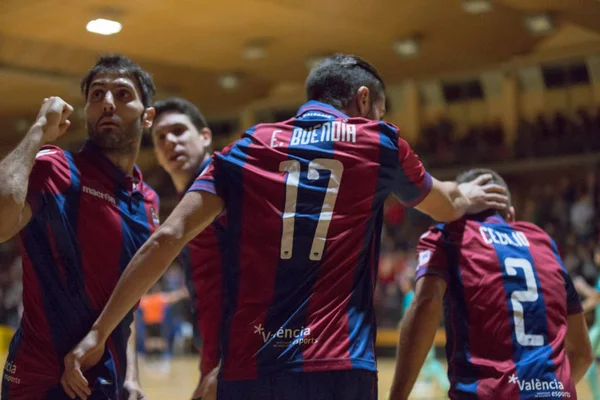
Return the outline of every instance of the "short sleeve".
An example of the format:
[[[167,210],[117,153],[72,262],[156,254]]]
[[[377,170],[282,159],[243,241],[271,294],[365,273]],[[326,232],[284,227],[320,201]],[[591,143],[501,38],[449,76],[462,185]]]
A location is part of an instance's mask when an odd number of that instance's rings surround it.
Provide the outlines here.
[[[419,204],[429,193],[432,187],[432,177],[426,171],[422,163],[417,155],[405,140],[399,137],[398,140],[398,161],[394,175],[392,191],[397,198],[406,206],[413,207]]]
[[[417,280],[426,275],[436,275],[447,281],[449,277],[448,272],[448,264],[444,241],[443,232],[438,227],[431,228],[420,237],[417,247],[417,252],[418,262],[415,279]]]
[[[49,199],[59,194],[66,192],[70,185],[71,177],[71,173],[69,163],[65,154],[61,149],[55,146],[43,146],[37,154],[29,179],[28,185],[27,200],[31,207],[34,216],[42,212]]]
[[[211,161],[208,166],[204,169],[191,185],[187,192],[202,191],[210,193],[218,196],[225,201],[227,192],[225,182],[226,175],[224,169],[224,164],[232,148],[235,144],[235,143],[226,147],[220,152],[215,152],[212,157]]]
[[[565,286],[567,298],[567,311],[568,315],[577,314],[583,312],[583,310],[579,295],[575,288],[571,278],[567,272],[563,270],[563,274],[565,281]]]

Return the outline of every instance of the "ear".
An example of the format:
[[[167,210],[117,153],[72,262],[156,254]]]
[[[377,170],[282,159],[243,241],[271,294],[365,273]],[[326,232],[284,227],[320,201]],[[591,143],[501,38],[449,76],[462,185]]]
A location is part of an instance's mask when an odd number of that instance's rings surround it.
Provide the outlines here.
[[[513,206],[510,206],[507,212],[506,217],[506,221],[510,223],[511,222],[515,222],[516,220],[516,215],[515,210]]]
[[[152,126],[154,120],[155,114],[155,108],[151,107],[150,107],[145,110],[143,115],[142,118],[143,128],[146,129],[150,129]]]
[[[371,108],[370,93],[369,89],[365,86],[361,86],[357,91],[356,96],[356,106],[359,113],[362,118],[367,117],[369,115]]]
[[[200,132],[200,134],[203,138],[205,142],[205,145],[206,147],[211,146],[212,142],[212,132],[209,128],[205,127]]]

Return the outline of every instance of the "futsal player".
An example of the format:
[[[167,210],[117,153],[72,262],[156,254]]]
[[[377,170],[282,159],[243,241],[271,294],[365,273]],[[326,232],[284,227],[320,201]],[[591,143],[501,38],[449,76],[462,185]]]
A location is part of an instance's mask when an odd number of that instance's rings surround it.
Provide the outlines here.
[[[151,103],[155,88],[150,75],[129,59],[121,56],[108,56],[101,58],[82,80],[88,137],[80,152],[71,153],[49,144],[67,132],[73,108],[59,97],[50,97],[44,100],[36,120],[19,145],[0,162],[0,239],[4,242],[20,232],[23,261],[23,313],[21,323],[11,343],[2,381],[2,399],[62,399],[75,396],[70,392],[64,393],[60,384],[65,354],[83,338],[105,305],[127,263],[158,226],[158,199],[154,191],[143,181],[141,173],[134,163],[139,151],[143,129],[151,126],[154,111]],[[128,343],[133,316],[127,311],[118,322],[112,335],[107,336],[107,351],[101,355],[102,362],[87,373],[94,399],[111,398],[143,398],[137,380],[134,338]]]
[[[201,385],[203,378],[219,364],[219,329],[221,324],[222,280],[222,251],[225,235],[224,225],[225,221],[224,215],[186,245],[180,255],[180,261],[184,269],[187,287],[191,298],[195,345],[201,353],[200,364],[200,379],[192,398],[199,399],[201,395]],[[183,98],[170,98],[155,103],[155,120],[151,131],[156,155],[160,165],[170,176],[180,198],[185,194],[199,174],[209,165],[212,139],[212,133],[204,117],[195,105]]]
[[[393,192],[406,206],[413,206],[440,220],[453,220],[461,217],[468,208],[507,207],[503,187],[488,183],[489,175],[460,186],[454,182],[440,182],[429,175],[415,154],[394,126],[380,121],[385,111],[385,91],[383,81],[373,66],[355,56],[337,55],[328,58],[311,71],[306,83],[308,102],[300,108],[296,117],[279,123],[260,124],[246,131],[240,139],[215,156],[209,168],[195,182],[165,223],[132,260],[107,307],[85,339],[65,359],[64,383],[80,394],[89,385],[79,368],[95,364],[103,350],[106,336],[123,316],[160,276],[185,245],[207,227],[223,210],[227,211],[227,238],[224,265],[225,296],[223,316],[221,365],[218,392],[218,399],[377,399],[377,380],[374,345],[376,333],[373,299],[384,199]]]
[[[415,297],[402,324],[397,361],[391,396],[392,400],[407,399],[433,341],[444,309],[447,343],[446,348],[451,399],[529,399],[552,398],[577,399],[575,385],[584,375],[592,360],[590,343],[579,297],[551,238],[533,223],[515,221],[513,206],[505,211],[488,210],[447,224],[436,225],[421,236],[417,249],[419,260],[416,277]],[[473,169],[458,177],[457,182],[469,181],[485,174],[491,174],[495,183],[508,188],[500,176],[491,170]]]

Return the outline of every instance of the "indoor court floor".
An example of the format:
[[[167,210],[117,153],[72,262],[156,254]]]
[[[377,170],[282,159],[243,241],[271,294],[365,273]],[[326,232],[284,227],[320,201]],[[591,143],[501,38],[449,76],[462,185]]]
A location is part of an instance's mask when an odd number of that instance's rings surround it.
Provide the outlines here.
[[[141,382],[148,400],[161,400],[165,399],[174,400],[189,400],[197,382],[198,375],[197,362],[197,358],[193,357],[187,358],[175,358],[171,364],[170,372],[158,371],[151,368],[142,360],[140,360],[140,366]],[[379,400],[387,399],[388,391],[392,381],[393,376],[394,360],[390,359],[378,359],[379,369]],[[430,400],[447,399],[444,393],[432,387],[431,391],[424,391],[420,394],[411,396],[411,400]],[[581,400],[593,400],[586,383],[583,382],[578,385],[578,398]]]

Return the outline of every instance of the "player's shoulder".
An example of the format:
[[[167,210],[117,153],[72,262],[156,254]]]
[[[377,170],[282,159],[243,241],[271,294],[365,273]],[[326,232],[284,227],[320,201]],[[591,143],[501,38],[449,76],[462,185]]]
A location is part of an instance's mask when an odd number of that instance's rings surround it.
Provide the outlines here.
[[[142,193],[147,200],[152,201],[158,202],[159,198],[159,196],[155,189],[147,183],[143,181],[142,189]]]
[[[448,239],[448,224],[444,223],[437,223],[430,226],[419,238],[419,245],[428,244],[433,244],[438,245]]]
[[[36,163],[64,165],[68,164],[68,159],[69,153],[65,151],[59,147],[54,145],[43,145],[35,156],[35,161]]]
[[[518,231],[531,235],[537,235],[545,238],[549,236],[544,230],[535,224],[531,222],[525,221],[515,221],[509,223],[512,229]]]

